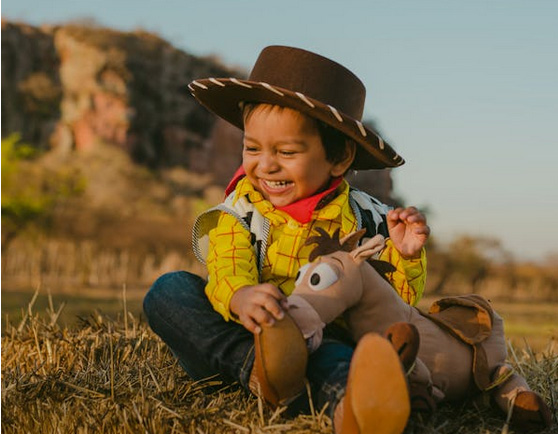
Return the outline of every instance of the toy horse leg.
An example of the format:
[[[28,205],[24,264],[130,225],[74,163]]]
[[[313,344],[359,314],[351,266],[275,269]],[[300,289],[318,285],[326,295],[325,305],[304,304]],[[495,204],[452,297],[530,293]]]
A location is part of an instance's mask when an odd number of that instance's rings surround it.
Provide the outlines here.
[[[433,384],[431,373],[424,363],[420,358],[416,358],[414,366],[411,372],[409,373],[408,378],[412,411],[422,413],[426,415],[433,413],[437,407],[437,403],[441,401],[445,398],[445,394]]]
[[[384,333],[384,337],[389,340],[399,356],[408,380],[411,405],[411,410],[425,414],[430,414],[434,412],[436,408],[436,399],[433,394],[433,385],[430,372],[426,366],[417,356],[420,344],[420,336],[418,330],[415,325],[405,322],[398,322],[390,326]]]
[[[499,367],[494,374],[493,380],[495,381],[499,378],[506,378],[509,374],[509,378],[504,381],[502,385],[495,389],[493,393],[493,398],[496,403],[505,413],[512,412],[511,421],[512,425],[524,431],[533,430],[538,430],[550,427],[552,423],[551,413],[549,408],[541,397],[530,389],[525,379],[517,373],[513,372],[513,368],[507,364]]]
[[[502,385],[495,388],[492,396],[497,406],[507,414],[512,411],[511,423],[524,431],[549,427],[552,422],[550,409],[539,395],[532,391],[523,377],[513,371],[512,367],[506,364],[507,352],[504,331],[504,323],[502,318],[494,311],[492,334],[482,344],[486,353],[488,364],[492,371],[492,381],[497,383],[499,379],[503,379]]]

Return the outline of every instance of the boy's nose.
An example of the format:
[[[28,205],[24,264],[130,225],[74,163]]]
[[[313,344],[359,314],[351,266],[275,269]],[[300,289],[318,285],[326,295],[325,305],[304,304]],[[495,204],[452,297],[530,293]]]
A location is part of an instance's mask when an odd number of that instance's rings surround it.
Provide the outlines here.
[[[275,156],[270,153],[262,153],[258,162],[260,169],[266,173],[271,173],[277,171],[279,167],[279,165]]]

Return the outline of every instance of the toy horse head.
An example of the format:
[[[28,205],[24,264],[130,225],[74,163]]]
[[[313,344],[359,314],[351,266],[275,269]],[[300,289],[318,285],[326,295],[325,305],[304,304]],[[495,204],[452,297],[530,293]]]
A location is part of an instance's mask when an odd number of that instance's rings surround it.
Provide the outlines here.
[[[309,257],[311,262],[300,268],[296,281],[296,287],[291,297],[301,297],[317,312],[321,320],[325,323],[331,322],[349,308],[358,303],[362,296],[367,280],[370,265],[381,268],[380,273],[394,270],[393,266],[385,261],[370,260],[374,255],[384,248],[384,236],[378,235],[357,247],[358,243],[364,235],[365,230],[358,231],[342,239],[339,238],[339,228],[330,237],[324,229],[317,228],[318,236],[310,237],[305,244],[317,244],[316,248],[312,251]]]

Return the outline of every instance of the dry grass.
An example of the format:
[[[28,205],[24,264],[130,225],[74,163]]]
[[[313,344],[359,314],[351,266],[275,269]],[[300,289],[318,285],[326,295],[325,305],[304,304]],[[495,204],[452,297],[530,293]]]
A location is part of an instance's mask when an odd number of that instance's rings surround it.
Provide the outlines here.
[[[264,407],[259,400],[248,395],[237,385],[227,386],[217,381],[193,382],[185,375],[163,343],[149,330],[145,323],[127,311],[125,302],[122,314],[115,320],[97,313],[80,319],[80,326],[70,329],[58,325],[60,310],[52,305],[41,316],[33,311],[31,301],[25,316],[19,324],[5,324],[2,337],[2,433],[102,432],[107,433],[137,432],[162,433],[312,433],[332,432],[331,421],[321,411],[292,419],[285,416],[283,410],[274,411]],[[498,433],[506,431],[505,418],[495,411],[478,403],[469,402],[459,406],[445,406],[427,423],[413,418],[407,432],[422,433]],[[558,391],[558,356],[524,350],[519,354],[512,349],[511,361],[528,379],[531,384],[551,405],[556,418]]]

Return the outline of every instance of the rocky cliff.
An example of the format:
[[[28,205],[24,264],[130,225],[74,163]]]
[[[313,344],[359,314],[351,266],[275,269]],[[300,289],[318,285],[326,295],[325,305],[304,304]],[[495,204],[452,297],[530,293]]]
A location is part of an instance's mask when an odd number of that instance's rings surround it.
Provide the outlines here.
[[[42,148],[53,148],[65,152],[90,149],[100,141],[120,147],[132,156],[136,162],[153,167],[165,167],[177,165],[200,172],[214,171],[216,164],[221,163],[233,171],[238,163],[238,154],[233,161],[228,161],[228,155],[215,151],[219,144],[214,137],[223,138],[230,142],[239,140],[240,134],[235,130],[229,133],[226,127],[221,127],[222,133],[214,133],[216,118],[197,104],[187,91],[187,84],[196,77],[243,75],[224,66],[214,59],[195,57],[173,47],[167,42],[155,35],[143,32],[126,33],[103,28],[67,26],[37,28],[22,24],[2,22],[2,137],[18,131],[24,140]],[[209,155],[223,157],[224,161],[208,158]]]

